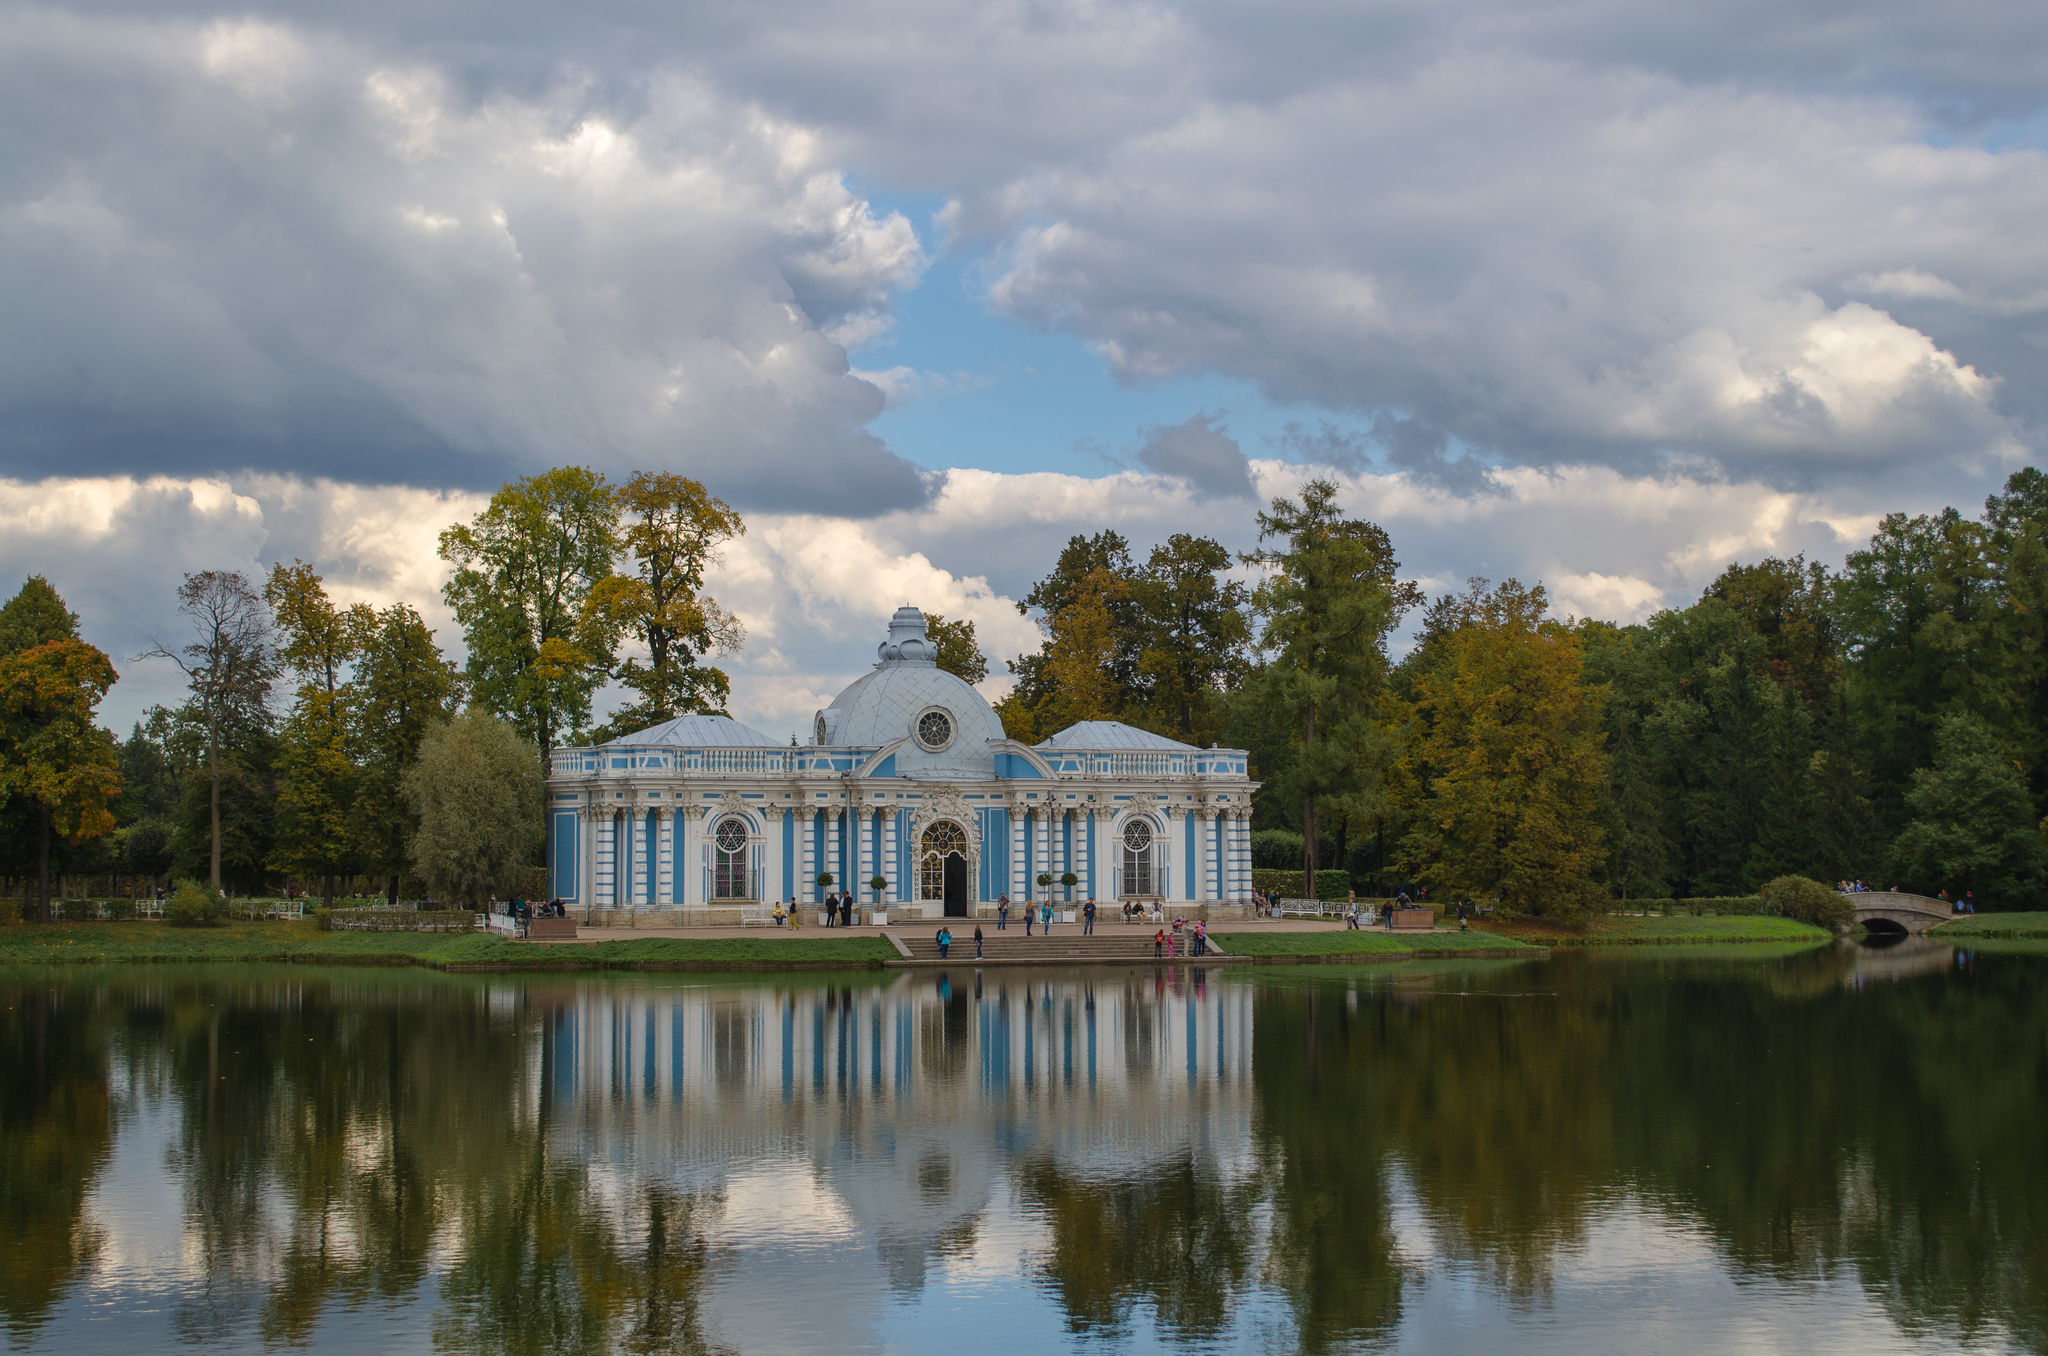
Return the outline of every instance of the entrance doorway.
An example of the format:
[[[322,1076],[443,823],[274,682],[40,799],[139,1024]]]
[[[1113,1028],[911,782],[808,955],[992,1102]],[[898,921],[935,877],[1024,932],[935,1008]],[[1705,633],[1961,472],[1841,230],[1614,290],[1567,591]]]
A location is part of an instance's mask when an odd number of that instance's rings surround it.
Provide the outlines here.
[[[950,917],[967,917],[968,842],[964,831],[952,821],[938,820],[925,830],[920,846],[918,895],[921,900],[942,902],[943,915]]]
[[[965,917],[967,913],[967,861],[955,853],[944,858],[944,914],[948,917]]]

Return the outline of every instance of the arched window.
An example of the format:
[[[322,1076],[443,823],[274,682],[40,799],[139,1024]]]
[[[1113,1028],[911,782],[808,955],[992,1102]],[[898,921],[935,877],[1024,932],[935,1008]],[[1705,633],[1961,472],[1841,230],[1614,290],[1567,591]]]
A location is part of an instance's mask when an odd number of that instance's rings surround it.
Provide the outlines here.
[[[1143,819],[1133,819],[1126,824],[1123,833],[1123,853],[1120,894],[1127,896],[1150,896],[1158,893],[1155,887],[1154,856],[1154,835],[1151,825]]]
[[[749,897],[748,846],[749,835],[745,823],[737,818],[726,818],[718,824],[713,835],[713,897],[721,899],[743,899]]]
[[[945,896],[945,859],[950,855],[957,855],[964,861],[967,856],[968,845],[964,831],[952,821],[940,820],[929,826],[923,833],[919,863],[919,898],[923,900],[943,900]]]

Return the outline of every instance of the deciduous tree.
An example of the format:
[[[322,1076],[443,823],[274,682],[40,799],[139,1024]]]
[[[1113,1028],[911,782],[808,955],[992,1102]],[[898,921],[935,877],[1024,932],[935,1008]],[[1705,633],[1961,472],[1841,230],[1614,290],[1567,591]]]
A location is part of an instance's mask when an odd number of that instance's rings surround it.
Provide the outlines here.
[[[742,516],[694,480],[671,472],[641,472],[614,492],[627,571],[598,580],[588,599],[593,632],[630,635],[646,648],[646,658],[628,657],[612,673],[637,699],[612,715],[602,735],[619,735],[657,724],[689,712],[722,712],[730,690],[726,673],[699,661],[708,654],[736,652],[745,637],[740,621],[703,593],[704,574],[722,544],[745,532]]]
[[[209,794],[209,879],[216,892],[221,888],[222,831],[221,792],[227,772],[222,758],[239,727],[267,727],[270,690],[278,671],[269,612],[259,594],[241,572],[207,571],[186,575],[178,593],[178,610],[195,631],[195,640],[175,649],[157,639],[146,655],[170,659],[187,675],[195,721],[203,735]]]
[[[121,789],[114,738],[96,724],[96,708],[118,677],[107,655],[82,641],[66,638],[0,657],[0,788],[25,798],[34,808],[38,828],[39,918],[49,922],[49,844],[53,831],[75,843],[105,835],[115,827],[110,805]]]
[[[468,652],[467,671],[472,699],[511,723],[545,758],[562,736],[583,731],[589,725],[592,697],[607,673],[616,633],[608,616],[587,606],[592,587],[610,577],[619,542],[616,500],[603,475],[584,468],[566,466],[506,484],[472,522],[451,527],[440,535],[440,555],[456,568],[442,593],[464,629]]]
[[[935,660],[937,667],[958,677],[971,685],[981,683],[988,675],[988,659],[979,646],[974,623],[970,618],[949,621],[940,614],[926,613],[925,618],[926,633],[936,649]]]
[[[538,751],[508,723],[473,706],[462,714],[427,731],[417,761],[401,777],[402,792],[419,825],[412,842],[412,866],[437,894],[450,903],[478,902],[493,894],[509,894],[534,859],[542,836],[537,812],[543,785]]]
[[[1404,865],[1451,895],[1497,898],[1512,911],[1569,916],[1585,909],[1602,894],[1595,877],[1604,859],[1603,795],[1608,771],[1599,722],[1602,692],[1581,682],[1581,639],[1571,628],[1545,619],[1545,591],[1508,580],[1489,592],[1476,583],[1460,603],[1461,622],[1441,636],[1441,660],[1418,680],[1415,702],[1422,732],[1407,753],[1414,825],[1403,843]]]
[[[1898,866],[1928,894],[1940,889],[1985,893],[1999,907],[2037,908],[2048,858],[2022,772],[1983,721],[1966,713],[1953,713],[1940,721],[1933,766],[1914,770],[1906,801],[1913,815],[1894,847]]]

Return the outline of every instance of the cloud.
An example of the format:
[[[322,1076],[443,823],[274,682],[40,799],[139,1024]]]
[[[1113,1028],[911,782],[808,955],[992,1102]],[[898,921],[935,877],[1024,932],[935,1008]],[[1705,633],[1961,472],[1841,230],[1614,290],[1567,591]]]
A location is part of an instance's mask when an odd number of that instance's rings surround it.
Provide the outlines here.
[[[18,11],[0,16],[0,111],[18,151],[0,166],[0,468],[35,475],[57,464],[88,472],[268,470],[303,476],[477,488],[557,463],[684,469],[745,505],[869,512],[922,501],[927,481],[863,429],[882,407],[881,392],[848,372],[841,338],[872,337],[893,294],[915,284],[925,257],[906,218],[874,212],[818,154],[815,133],[679,75],[652,76],[630,110],[609,104],[588,80],[557,79],[532,92],[466,95],[436,66],[382,59],[350,44],[251,19],[194,25],[94,22]]]
[[[1525,56],[1463,56],[1411,72],[1311,89],[1267,105],[1202,105],[1169,130],[1124,139],[1095,161],[1048,167],[1031,177],[988,297],[1008,314],[1093,341],[1127,382],[1212,371],[1254,380],[1272,400],[1385,419],[1395,463],[1441,476],[1446,439],[1509,461],[1546,465],[1596,461],[1639,470],[1666,456],[1706,459],[1727,474],[1798,485],[1936,456],[2008,464],[2027,447],[2044,359],[2025,329],[1917,311],[1908,321],[1844,290],[1901,259],[1974,295],[2035,295],[2048,280],[2048,251],[2026,224],[2048,205],[2048,159],[1925,144],[1926,126],[1896,104],[1772,96]]]
[[[1247,463],[1237,441],[1222,430],[1221,415],[1197,414],[1180,424],[1148,428],[1135,455],[1140,463],[1155,473],[1179,477],[1189,483],[1204,498],[1250,498],[1253,494]]]

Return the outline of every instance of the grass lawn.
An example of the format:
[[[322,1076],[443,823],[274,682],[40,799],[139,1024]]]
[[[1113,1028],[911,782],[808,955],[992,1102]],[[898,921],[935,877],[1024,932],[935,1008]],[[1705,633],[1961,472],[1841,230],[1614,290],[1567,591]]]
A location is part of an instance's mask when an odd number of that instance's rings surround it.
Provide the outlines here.
[[[503,966],[520,969],[601,969],[653,965],[878,964],[897,955],[886,939],[875,937],[789,939],[721,938],[692,939],[654,938],[562,947],[515,942],[494,935],[393,932],[321,932],[310,922],[238,922],[215,928],[184,929],[152,921],[116,923],[64,923],[0,928],[0,965],[114,962],[265,961],[414,964],[438,967]]]
[[[1929,934],[1940,939],[1955,940],[1972,937],[2048,941],[2048,912],[2004,912],[1963,916],[1941,924]]]
[[[1311,956],[1389,954],[1519,948],[1527,943],[1479,931],[1393,934],[1382,931],[1335,928],[1327,931],[1305,932],[1216,932],[1211,933],[1225,954],[1247,956]]]
[[[1601,916],[1573,925],[1546,919],[1522,918],[1489,921],[1492,930],[1531,943],[1556,946],[1699,945],[1827,940],[1833,935],[1826,930],[1789,919],[1757,915],[1668,916],[1664,917]]]

